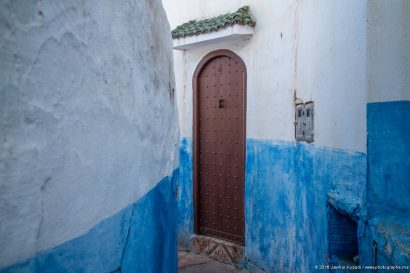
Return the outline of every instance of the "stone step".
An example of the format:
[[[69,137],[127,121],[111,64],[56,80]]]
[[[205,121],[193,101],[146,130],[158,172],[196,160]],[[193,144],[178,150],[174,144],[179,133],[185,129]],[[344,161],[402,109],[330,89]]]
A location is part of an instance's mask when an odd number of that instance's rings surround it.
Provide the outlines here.
[[[191,246],[192,252],[198,254],[206,256],[227,264],[239,264],[243,263],[244,259],[244,251],[243,246],[230,242],[215,238],[205,236],[201,235],[193,235],[190,240],[191,240]]]

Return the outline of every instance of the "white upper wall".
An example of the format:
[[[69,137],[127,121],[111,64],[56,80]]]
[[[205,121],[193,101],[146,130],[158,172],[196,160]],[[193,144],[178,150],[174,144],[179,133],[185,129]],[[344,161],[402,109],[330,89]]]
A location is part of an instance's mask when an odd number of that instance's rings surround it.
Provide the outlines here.
[[[84,233],[102,220],[112,215],[140,198],[177,167],[178,136],[177,111],[172,91],[174,84],[172,64],[171,39],[165,14],[160,1],[123,1],[119,4],[111,0],[79,2],[74,0],[60,1],[10,1],[1,1],[0,49],[0,267],[28,257],[39,251],[46,250]]]
[[[220,43],[190,50],[184,52],[174,51],[176,82],[180,121],[181,137],[192,137],[192,77],[198,63],[205,55],[211,51],[223,48],[232,50],[243,59],[247,67],[248,84],[247,89],[247,137],[265,139],[286,139],[291,140],[293,136],[293,111],[294,43],[294,30],[296,5],[292,3],[285,5],[281,4],[282,1],[261,1],[257,3],[244,1],[229,1],[228,6],[222,5],[220,1],[214,0],[210,1],[196,1],[201,4],[193,5],[192,9],[185,13],[181,11],[181,5],[190,5],[190,1],[177,1],[177,5],[172,1],[163,1],[172,27],[196,17],[201,18],[232,12],[245,5],[249,5],[252,13],[258,22],[253,36],[250,40],[233,43]],[[204,4],[207,9],[198,7]],[[271,12],[268,17],[266,11]],[[183,9],[188,11],[188,7]]]
[[[369,17],[368,24],[368,92],[369,102],[410,100],[410,1],[406,0],[373,0],[368,2]]]
[[[294,93],[305,102],[311,100],[315,102],[315,144],[358,151],[366,151],[366,104],[367,100],[366,61],[366,32],[367,4],[366,0],[326,1],[283,1],[279,0],[237,1],[163,0],[172,28],[191,19],[199,19],[236,11],[240,6],[249,5],[256,22],[253,37],[246,41],[231,43],[221,43],[188,50],[184,52],[174,51],[177,93],[182,137],[192,137],[192,77],[195,69],[201,58],[211,51],[223,48],[229,49],[241,56],[247,67],[248,76],[247,97],[247,138],[294,141]]]
[[[366,151],[366,53],[366,22],[367,10],[366,1],[350,0],[342,1],[301,1],[298,7],[296,79],[297,96],[306,101],[313,100],[315,104],[314,128],[316,144],[360,151]]]

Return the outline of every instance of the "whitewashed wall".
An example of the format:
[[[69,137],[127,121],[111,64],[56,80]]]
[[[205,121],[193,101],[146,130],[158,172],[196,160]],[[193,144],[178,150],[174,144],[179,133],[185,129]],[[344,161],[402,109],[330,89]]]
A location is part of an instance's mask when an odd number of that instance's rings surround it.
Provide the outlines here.
[[[359,151],[366,151],[366,106],[367,100],[366,81],[367,77],[366,68],[366,29],[367,1],[347,0],[349,1],[301,1],[298,7],[297,41],[296,80],[297,95],[305,100],[313,100],[315,104],[315,143],[322,145]]]
[[[222,2],[214,0],[210,1],[176,1],[162,0],[172,28],[188,20],[205,18],[235,11],[243,5],[249,5],[256,22],[255,33],[250,40],[237,43],[222,43],[190,50],[184,52],[174,51],[177,94],[180,113],[181,137],[192,137],[192,75],[201,58],[209,52],[221,48],[229,49],[241,56],[247,66],[248,78],[247,119],[247,138],[294,141],[294,113],[293,98],[295,89],[297,97],[305,101],[313,100],[315,104],[315,144],[358,151],[366,151],[365,115],[366,103],[366,27],[367,1],[234,1]]]
[[[84,233],[101,221],[136,201],[177,168],[178,138],[177,112],[173,97],[174,79],[172,64],[171,39],[165,14],[160,1],[123,1],[119,3],[108,1],[2,1],[0,5],[0,65],[0,267],[26,258],[40,251],[49,249]]]
[[[410,25],[410,2],[406,0],[396,0],[392,1],[384,0],[368,1],[368,16],[369,20],[368,29],[368,60],[367,64],[368,70],[368,90],[369,102],[410,100],[410,37],[409,33]]]

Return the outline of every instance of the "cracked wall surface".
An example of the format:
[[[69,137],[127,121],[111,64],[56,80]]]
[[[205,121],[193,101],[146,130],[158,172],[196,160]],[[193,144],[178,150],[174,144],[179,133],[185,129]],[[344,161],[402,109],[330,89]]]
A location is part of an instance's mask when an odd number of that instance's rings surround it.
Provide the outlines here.
[[[97,225],[140,199],[163,179],[171,175],[178,165],[178,131],[170,32],[165,13],[160,0],[142,1],[123,1],[119,4],[111,1],[6,1],[0,3],[0,234],[0,268],[31,257],[86,234]]]

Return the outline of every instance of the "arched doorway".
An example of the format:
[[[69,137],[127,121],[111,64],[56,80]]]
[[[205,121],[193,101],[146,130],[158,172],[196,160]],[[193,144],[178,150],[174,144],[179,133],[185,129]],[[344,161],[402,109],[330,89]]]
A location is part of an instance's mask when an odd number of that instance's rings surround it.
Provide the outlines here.
[[[246,66],[239,56],[228,50],[217,50],[206,55],[199,64],[193,76],[194,106],[193,128],[194,134],[194,203],[195,233],[212,237],[216,237],[244,245],[244,190],[245,168],[246,134]]]

